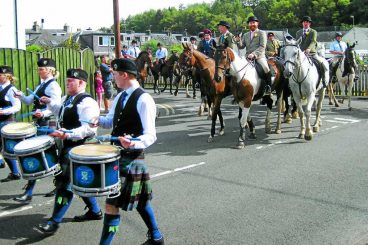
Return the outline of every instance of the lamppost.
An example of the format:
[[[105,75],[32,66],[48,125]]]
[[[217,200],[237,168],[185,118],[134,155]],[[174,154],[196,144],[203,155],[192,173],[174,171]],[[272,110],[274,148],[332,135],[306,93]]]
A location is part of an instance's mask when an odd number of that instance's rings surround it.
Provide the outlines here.
[[[350,18],[352,18],[352,25],[353,31],[354,41],[354,43],[356,39],[355,34],[354,23],[355,25],[354,15],[351,15]]]

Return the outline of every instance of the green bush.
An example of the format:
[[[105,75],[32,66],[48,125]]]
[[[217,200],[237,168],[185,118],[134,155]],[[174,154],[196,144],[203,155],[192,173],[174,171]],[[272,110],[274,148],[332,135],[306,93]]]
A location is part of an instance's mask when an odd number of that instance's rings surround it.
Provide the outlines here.
[[[34,45],[30,45],[26,47],[26,51],[33,52],[37,52],[37,53],[45,51],[47,48],[37,45],[33,44]]]

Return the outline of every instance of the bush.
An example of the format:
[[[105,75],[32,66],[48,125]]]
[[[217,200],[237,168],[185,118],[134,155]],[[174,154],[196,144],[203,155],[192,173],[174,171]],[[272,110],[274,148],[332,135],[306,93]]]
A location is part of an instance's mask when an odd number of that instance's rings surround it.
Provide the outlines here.
[[[37,52],[37,53],[45,51],[47,48],[37,45],[33,44],[34,45],[30,45],[26,47],[26,51],[33,52]]]

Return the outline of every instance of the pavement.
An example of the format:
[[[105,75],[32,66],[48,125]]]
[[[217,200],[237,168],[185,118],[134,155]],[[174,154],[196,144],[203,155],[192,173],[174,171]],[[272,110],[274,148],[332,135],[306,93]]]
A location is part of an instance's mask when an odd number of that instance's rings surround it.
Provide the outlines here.
[[[345,104],[341,108],[330,107],[325,99],[322,115],[323,126],[310,142],[296,138],[299,133],[299,119],[282,126],[282,134],[265,134],[264,127],[265,108],[256,102],[251,111],[256,127],[257,141],[246,141],[246,147],[241,150],[234,149],[239,132],[236,106],[231,104],[231,98],[224,99],[222,107],[225,123],[225,135],[215,137],[214,143],[207,143],[211,123],[206,116],[197,116],[199,99],[186,98],[181,90],[177,98],[165,92],[154,96],[159,114],[156,120],[158,141],[147,150],[146,161],[151,173],[154,195],[153,204],[159,225],[165,237],[165,244],[242,244],[342,244],[363,245],[368,243],[368,198],[367,160],[368,100],[353,100],[351,112]],[[83,204],[76,195],[73,203],[58,231],[54,236],[49,237],[39,233],[35,227],[40,223],[45,222],[52,212],[53,199],[42,197],[52,188],[52,177],[38,180],[33,201],[27,205],[19,205],[11,199],[22,192],[23,180],[0,184],[0,244],[98,244],[103,221],[72,223],[72,217],[85,212]],[[137,212],[122,213],[120,228],[112,244],[140,244],[145,241],[146,228]],[[8,175],[8,169],[1,169],[0,179]],[[99,134],[108,134],[107,130],[99,130]],[[103,206],[104,198],[100,197],[98,202]],[[274,129],[276,118],[274,113],[272,123]]]

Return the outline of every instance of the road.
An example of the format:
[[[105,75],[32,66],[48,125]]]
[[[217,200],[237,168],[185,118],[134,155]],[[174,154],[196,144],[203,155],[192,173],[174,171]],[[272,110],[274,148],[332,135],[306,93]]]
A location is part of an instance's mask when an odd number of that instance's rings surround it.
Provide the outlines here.
[[[207,143],[211,122],[204,116],[196,116],[199,100],[187,99],[182,92],[177,98],[164,93],[154,96],[159,112],[157,120],[157,142],[147,150],[146,160],[150,169],[154,194],[153,204],[160,227],[165,236],[166,244],[182,245],[187,244],[322,244],[362,245],[368,243],[368,167],[367,163],[368,151],[367,135],[368,127],[368,100],[353,100],[353,111],[348,111],[346,107],[335,108],[327,105],[325,100],[322,114],[323,126],[310,143],[296,138],[299,132],[299,120],[294,120],[292,124],[283,124],[283,134],[265,134],[263,124],[266,109],[256,102],[252,109],[252,115],[256,125],[257,141],[249,141],[243,150],[234,149],[238,135],[237,107],[231,104],[230,98],[225,100],[222,107],[225,118],[225,135],[215,137],[215,142]],[[54,236],[48,237],[39,233],[34,227],[46,220],[52,213],[53,199],[42,195],[52,189],[52,178],[39,180],[35,190],[35,196],[30,204],[22,206],[10,200],[20,192],[25,180],[1,183],[0,194],[0,244],[98,244],[103,221],[72,223],[72,217],[85,211],[81,200],[76,197],[59,230]],[[141,244],[145,239],[146,228],[137,212],[122,213],[122,223],[113,244]],[[8,168],[0,171],[0,179],[8,175]],[[102,206],[105,198],[99,198]],[[102,135],[108,132],[100,131]]]

